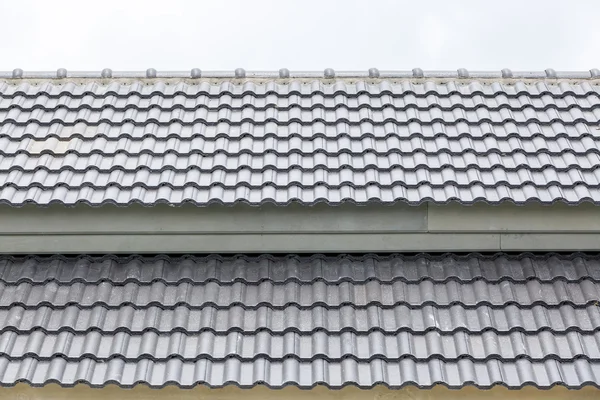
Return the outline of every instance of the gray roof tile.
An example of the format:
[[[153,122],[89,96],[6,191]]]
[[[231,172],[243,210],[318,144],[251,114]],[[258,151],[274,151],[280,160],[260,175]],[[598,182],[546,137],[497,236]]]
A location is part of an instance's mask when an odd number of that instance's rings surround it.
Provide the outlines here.
[[[238,282],[254,284],[263,282],[284,283],[288,282],[309,283],[320,281],[331,283],[349,282],[362,283],[373,280],[384,283],[400,281],[408,283],[418,283],[424,280],[441,283],[452,280],[464,283],[480,280],[492,283],[503,281],[522,283],[532,279],[548,284],[558,280],[573,283],[586,279],[600,282],[600,257],[581,253],[574,253],[570,255],[547,253],[543,255],[528,253],[513,255],[499,253],[494,255],[471,254],[467,255],[448,254],[438,255],[421,254],[414,256],[399,254],[381,256],[374,254],[359,256],[338,255],[284,256],[261,255],[251,256],[242,255],[225,257],[219,255],[170,257],[162,255],[154,256],[118,256],[110,255],[99,257],[80,256],[76,257],[58,256],[47,257],[25,256],[18,257],[4,256],[0,259],[0,282],[12,284],[57,282],[65,284],[77,282],[98,283],[104,280],[120,286],[131,282],[145,284],[160,282],[172,284],[187,282],[199,284],[212,281],[227,284]]]
[[[309,309],[302,309],[292,305],[282,309],[274,309],[268,306],[247,309],[240,305],[222,309],[208,305],[199,309],[185,306],[165,307],[154,305],[142,308],[126,305],[111,309],[101,305],[83,308],[74,305],[60,308],[44,305],[28,309],[18,306],[0,310],[0,320],[4,331],[14,329],[25,332],[40,329],[46,332],[55,332],[69,331],[83,333],[92,330],[99,330],[103,332],[122,331],[136,333],[151,331],[166,333],[177,331],[213,331],[223,333],[234,331],[251,333],[262,329],[279,334],[291,331],[309,333],[320,329],[329,332],[360,332],[381,331],[391,333],[407,331],[416,332],[437,331],[447,333],[462,331],[475,332],[489,330],[504,333],[515,331],[534,334],[547,329],[553,332],[570,331],[593,333],[600,329],[600,308],[594,304],[576,307],[567,304],[551,309],[539,304],[526,309],[512,304],[499,309],[486,306],[470,309],[457,305],[441,309],[430,304],[416,309],[401,305],[388,310],[376,305],[360,308],[350,305],[334,309],[323,306],[315,306]]]
[[[143,358],[132,364],[120,358],[98,361],[89,358],[73,362],[58,356],[47,361],[31,358],[15,360],[0,359],[0,382],[6,385],[24,381],[36,386],[58,381],[64,386],[73,386],[78,383],[85,382],[94,387],[115,383],[123,387],[131,387],[142,382],[156,388],[175,383],[181,387],[191,387],[200,384],[218,387],[234,384],[243,387],[250,387],[261,384],[277,388],[291,385],[308,388],[321,384],[334,388],[340,388],[349,384],[367,388],[380,383],[394,388],[412,384],[421,387],[430,387],[441,383],[451,388],[461,388],[467,383],[483,388],[489,388],[499,384],[512,388],[519,388],[526,384],[547,388],[558,384],[573,387],[596,384],[600,379],[600,364],[580,357],[566,363],[551,359],[541,362],[533,362],[523,358],[505,362],[495,359],[484,361],[473,361],[466,358],[450,361],[435,359],[417,361],[410,358],[389,361],[380,359],[360,362],[350,358],[332,361],[321,359],[305,362],[290,358],[274,361],[263,358],[249,362],[231,358],[221,361],[202,359],[193,363],[174,358],[162,362]]]
[[[231,357],[246,360],[254,360],[259,358],[278,359],[289,357],[301,360],[353,358],[357,360],[412,358],[418,360],[433,358],[448,360],[459,358],[467,358],[480,361],[492,358],[501,359],[511,359],[523,357],[536,361],[551,359],[568,361],[585,353],[585,358],[600,362],[600,332],[585,334],[573,331],[559,334],[544,330],[535,335],[527,335],[517,331],[502,334],[495,332],[470,333],[459,331],[450,334],[431,331],[424,333],[401,332],[393,333],[374,331],[359,334],[355,332],[330,333],[322,330],[316,331],[308,335],[292,331],[277,336],[264,329],[251,334],[234,331],[225,334],[207,330],[199,333],[176,331],[165,335],[151,330],[137,335],[126,332],[104,333],[94,330],[84,335],[68,331],[53,334],[37,330],[30,333],[5,332],[0,335],[0,354],[10,358],[22,358],[35,353],[36,358],[48,360],[53,357],[62,356],[68,359],[92,358],[98,360],[119,357],[134,363],[144,357],[157,361],[176,357],[188,362],[205,358],[224,360]]]
[[[28,283],[13,285],[0,284],[0,308],[9,309],[17,304],[28,308],[46,304],[61,307],[75,304],[86,307],[102,304],[112,309],[129,303],[137,308],[152,305],[171,307],[183,304],[193,308],[210,304],[218,308],[225,308],[239,304],[248,309],[268,305],[274,309],[283,309],[290,305],[296,305],[301,308],[309,308],[318,305],[325,305],[329,308],[338,308],[344,305],[363,307],[374,304],[387,308],[402,305],[417,307],[433,304],[443,308],[457,303],[469,309],[485,304],[493,308],[511,304],[527,305],[542,304],[548,307],[555,307],[563,304],[584,305],[596,303],[600,297],[600,284],[588,279],[584,279],[576,283],[557,281],[548,284],[533,280],[522,283],[502,282],[494,284],[478,280],[471,283],[452,281],[437,284],[427,280],[416,283],[395,282],[390,284],[383,284],[374,280],[365,283],[345,282],[328,284],[319,280],[308,285],[295,282],[280,284],[267,281],[255,284],[241,282],[225,285],[219,282],[208,282],[201,285],[185,282],[174,285],[159,282],[143,285],[132,283],[116,286],[109,282],[86,284],[77,282],[67,285],[51,282],[41,286]]]
[[[113,257],[0,257],[0,384],[11,385],[24,381],[36,386],[54,382],[67,387],[82,382],[95,386],[113,383],[126,388],[142,383],[155,387],[171,384],[186,387],[202,384],[215,387],[233,384],[247,388],[255,385],[311,387],[320,383],[336,389],[350,384],[366,388],[381,383],[396,388],[409,384],[427,388],[439,383],[455,388],[473,384],[484,389],[498,384],[514,388],[530,385],[546,388],[558,384],[573,388],[596,384],[600,379],[600,356],[599,257],[582,254],[460,255],[434,256],[301,256]]]
[[[152,80],[133,74],[130,79],[105,78],[56,78],[56,73],[24,79],[7,77],[0,85],[0,202],[18,206],[28,203],[146,204],[219,203],[311,203],[424,202],[538,202],[600,203],[600,138],[597,127],[600,116],[600,87],[590,71],[580,75],[544,71],[509,81],[494,81],[501,73],[489,75],[463,70],[413,79],[412,74],[365,73],[356,79],[345,73],[324,72],[279,80],[276,72],[268,80],[242,70],[214,77],[194,70],[174,79],[149,68]]]

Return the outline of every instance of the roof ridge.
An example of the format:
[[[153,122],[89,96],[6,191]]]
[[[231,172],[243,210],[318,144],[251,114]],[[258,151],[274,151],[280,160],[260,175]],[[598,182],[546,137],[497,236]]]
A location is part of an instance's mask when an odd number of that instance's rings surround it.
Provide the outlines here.
[[[331,68],[327,68],[322,71],[297,71],[291,72],[288,68],[283,68],[276,71],[247,71],[241,67],[231,71],[203,71],[198,68],[194,68],[189,71],[166,71],[160,72],[153,68],[149,68],[145,71],[114,71],[108,68],[98,71],[76,71],[70,72],[63,68],[53,71],[35,71],[27,72],[17,67],[12,71],[0,71],[0,79],[51,79],[84,78],[106,79],[127,78],[167,79],[171,78],[188,79],[211,78],[242,79],[333,79],[340,78],[344,79],[359,78],[382,79],[408,78],[459,79],[600,79],[600,69],[595,68],[585,71],[557,71],[551,68],[540,71],[513,71],[507,68],[500,70],[472,71],[462,68],[455,70],[439,70],[425,71],[420,68],[414,68],[410,71],[369,69],[365,71],[336,71]]]

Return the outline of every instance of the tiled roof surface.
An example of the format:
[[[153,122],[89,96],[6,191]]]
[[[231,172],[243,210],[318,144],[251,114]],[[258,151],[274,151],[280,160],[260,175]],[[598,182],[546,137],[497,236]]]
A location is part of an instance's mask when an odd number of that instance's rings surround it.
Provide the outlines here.
[[[463,202],[589,202],[600,203],[600,81],[597,69],[583,74],[562,74],[549,70],[542,74],[471,74],[462,70],[455,74],[429,75],[418,70],[407,76],[370,72],[362,76],[336,75],[289,77],[289,71],[261,77],[238,71],[228,77],[212,77],[195,70],[185,78],[163,77],[150,69],[146,78],[108,78],[112,72],[74,78],[59,70],[58,77],[30,76],[18,71],[0,81],[0,202],[18,206],[27,203],[143,204],[168,203],[274,203],[357,202]]]
[[[486,388],[499,384],[514,388],[530,385],[547,388],[557,384],[575,388],[600,383],[600,257],[581,255],[505,255],[485,256],[475,254],[464,256],[307,256],[163,257],[1,257],[0,265],[0,384],[9,385],[24,381],[37,386],[52,382],[67,386],[82,382],[95,386],[111,383],[126,387],[141,383],[159,387],[170,383],[184,387],[203,384],[215,387],[231,384],[247,387],[262,383],[274,387],[295,385],[308,388],[320,383],[336,388],[351,384],[367,388],[380,383],[396,388],[407,384],[428,387],[440,383],[454,388],[470,385]]]

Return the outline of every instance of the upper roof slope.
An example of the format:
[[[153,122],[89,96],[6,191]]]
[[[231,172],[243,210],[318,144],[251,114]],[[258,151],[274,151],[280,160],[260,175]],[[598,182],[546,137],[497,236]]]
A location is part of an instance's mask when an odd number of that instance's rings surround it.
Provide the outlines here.
[[[427,73],[417,69],[405,74],[373,70],[363,73],[291,73],[285,69],[274,73],[248,73],[240,69],[230,73],[204,73],[197,68],[187,73],[118,73],[110,71],[68,74],[63,68],[55,73],[0,73],[0,202],[16,205],[62,203],[115,204],[193,203],[197,204],[246,202],[252,204],[326,201],[334,205],[343,202],[461,202],[592,202],[600,204],[600,70],[562,74],[549,69],[542,73],[514,73],[507,69],[496,73],[470,73],[462,68],[455,73]]]

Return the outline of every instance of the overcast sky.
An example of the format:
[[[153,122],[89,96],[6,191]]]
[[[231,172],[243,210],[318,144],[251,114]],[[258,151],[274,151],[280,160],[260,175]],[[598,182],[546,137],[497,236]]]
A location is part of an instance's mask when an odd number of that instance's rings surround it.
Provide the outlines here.
[[[107,67],[117,70],[144,70],[151,67],[161,70],[187,70],[196,67],[206,70],[230,70],[241,67],[251,70],[275,70],[284,67],[294,70],[319,70],[330,67],[340,70],[365,70],[373,66],[381,69],[408,70],[413,68],[454,70],[461,67],[471,70],[497,70],[507,67],[516,70],[542,70],[549,67],[559,70],[586,70],[600,67],[600,0],[443,0],[382,1],[322,0],[229,0],[197,1],[189,0],[142,1],[124,0],[78,1],[54,0],[0,0],[0,31],[1,37],[0,70],[9,71],[18,67],[27,70],[55,70],[61,66],[71,70],[98,70]]]

